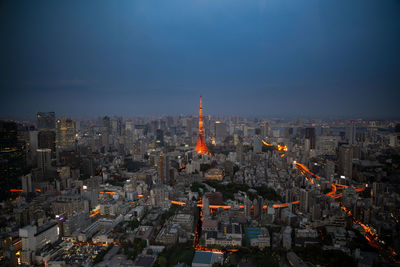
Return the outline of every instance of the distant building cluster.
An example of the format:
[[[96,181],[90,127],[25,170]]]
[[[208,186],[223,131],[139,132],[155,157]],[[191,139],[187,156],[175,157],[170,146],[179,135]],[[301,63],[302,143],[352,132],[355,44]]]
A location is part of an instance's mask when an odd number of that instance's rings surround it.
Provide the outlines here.
[[[199,116],[132,117],[105,116],[90,120],[57,117],[54,112],[38,112],[36,122],[0,121],[0,172],[1,176],[0,259],[3,266],[30,265],[65,266],[151,266],[174,260],[177,266],[209,266],[227,263],[236,265],[247,260],[256,262],[258,257],[236,252],[244,247],[263,252],[270,260],[293,266],[306,266],[301,249],[313,246],[328,254],[333,251],[361,266],[373,266],[383,263],[395,263],[399,261],[400,241],[399,235],[400,203],[399,183],[400,165],[400,121],[376,120],[263,119],[230,116],[204,116],[201,105]],[[322,265],[327,263],[313,262]]]

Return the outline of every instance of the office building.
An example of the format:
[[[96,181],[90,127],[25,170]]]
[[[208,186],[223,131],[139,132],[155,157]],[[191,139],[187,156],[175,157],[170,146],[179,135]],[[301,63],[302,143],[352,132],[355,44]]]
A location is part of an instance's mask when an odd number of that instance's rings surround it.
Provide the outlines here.
[[[159,129],[157,129],[156,132],[156,138],[155,143],[157,147],[163,147],[164,145],[164,134],[163,130]]]
[[[349,145],[353,145],[356,144],[356,127],[354,122],[352,122],[347,126],[346,131],[346,138],[347,140]]]
[[[254,136],[252,142],[253,148],[253,152],[256,153],[261,153],[262,151],[262,145],[263,147],[262,141],[260,137],[261,136]]]
[[[348,178],[352,178],[352,169],[353,151],[353,147],[348,145],[341,145],[339,149],[339,174]]]
[[[63,118],[61,119],[57,119],[56,126],[56,146],[57,150],[65,150],[70,151],[75,149],[75,125],[73,120],[68,118]]]
[[[8,177],[8,179],[2,179],[0,183],[1,187],[0,188],[4,188],[6,190],[10,185],[9,183],[11,182],[15,184],[16,178],[21,176],[26,165],[26,148],[25,141],[19,138],[19,131],[17,123],[12,121],[0,121],[0,177]],[[6,183],[3,186],[2,183]]]
[[[122,117],[115,117],[111,120],[111,124],[112,134],[117,136],[121,136],[122,132]]]
[[[36,151],[38,148],[38,131],[32,130],[30,131],[29,132],[29,139],[28,150],[30,155],[31,163],[36,160]]]
[[[301,189],[300,192],[300,210],[303,212],[308,212],[310,207],[311,201],[311,192],[310,192],[305,189]]]
[[[25,264],[30,265],[34,264],[35,257],[34,256],[36,251],[42,249],[45,245],[53,243],[58,240],[58,225],[55,221],[50,221],[49,223],[44,225],[40,227],[29,225],[19,230],[19,235],[21,238],[22,243],[21,258],[21,263]]]
[[[54,131],[56,126],[55,119],[55,112],[38,112],[37,114],[37,118],[38,130],[41,131]]]
[[[53,131],[39,131],[38,134],[38,148],[41,149],[51,149],[51,150],[54,156],[55,155],[56,147],[56,133]]]
[[[330,182],[333,179],[335,171],[335,163],[332,161],[330,161],[328,160],[325,165],[325,176]]]
[[[25,175],[24,174],[21,178],[22,183],[22,187],[23,193],[27,194],[28,193],[32,192],[32,176],[29,172],[29,174]]]
[[[210,217],[209,199],[205,196],[203,198],[203,205],[202,210],[203,216],[205,219]]]
[[[104,148],[105,151],[108,151],[110,147],[110,143],[111,125],[110,118],[107,116],[105,116],[102,121],[102,144]]]
[[[226,126],[223,122],[217,121],[216,121],[214,125],[214,127],[215,139],[219,141],[224,141],[227,136],[227,131]]]
[[[51,149],[47,149],[37,149],[37,165],[39,169],[42,176],[43,177],[47,174],[51,166]]]
[[[262,138],[264,138],[269,137],[271,133],[271,129],[270,124],[269,122],[263,122],[261,126],[261,134]]]
[[[164,184],[169,182],[170,174],[170,160],[168,156],[161,152],[157,163],[158,171],[158,175],[161,182],[162,183]]]
[[[309,140],[310,144],[309,148],[311,149],[315,149],[316,147],[316,139],[315,128],[306,128],[305,131],[305,139]]]

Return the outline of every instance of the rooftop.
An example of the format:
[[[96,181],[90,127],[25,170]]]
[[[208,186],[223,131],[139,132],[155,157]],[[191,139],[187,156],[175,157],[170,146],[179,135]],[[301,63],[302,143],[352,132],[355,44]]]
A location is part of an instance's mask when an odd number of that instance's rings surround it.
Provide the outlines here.
[[[211,264],[212,258],[213,253],[212,252],[196,251],[192,262],[194,265],[194,263],[201,264]]]

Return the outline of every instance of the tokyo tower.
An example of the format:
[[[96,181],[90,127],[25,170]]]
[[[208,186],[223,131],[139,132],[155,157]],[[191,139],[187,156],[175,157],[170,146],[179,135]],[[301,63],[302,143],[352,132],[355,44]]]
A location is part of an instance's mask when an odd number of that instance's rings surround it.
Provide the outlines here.
[[[202,104],[202,98],[200,95],[200,99],[199,118],[199,130],[197,144],[195,148],[195,149],[198,153],[199,154],[205,155],[205,154],[209,155],[211,154],[208,149],[205,142],[204,132],[203,123]]]

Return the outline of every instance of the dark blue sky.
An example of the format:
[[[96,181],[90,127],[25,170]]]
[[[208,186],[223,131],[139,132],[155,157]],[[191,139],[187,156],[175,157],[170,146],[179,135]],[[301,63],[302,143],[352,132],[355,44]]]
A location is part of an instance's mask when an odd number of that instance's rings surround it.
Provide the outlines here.
[[[170,114],[197,114],[199,93],[203,93],[205,113],[223,115],[235,114],[249,116],[297,116],[400,117],[400,0],[394,0],[214,0],[46,1],[0,1],[0,117],[31,118],[38,111],[55,111],[57,115],[74,117],[119,114],[124,116]]]

